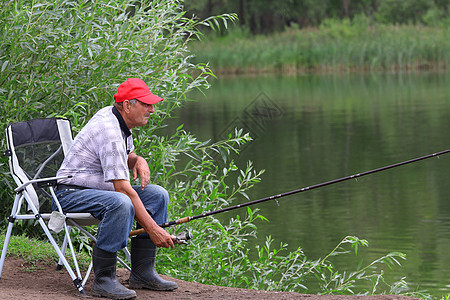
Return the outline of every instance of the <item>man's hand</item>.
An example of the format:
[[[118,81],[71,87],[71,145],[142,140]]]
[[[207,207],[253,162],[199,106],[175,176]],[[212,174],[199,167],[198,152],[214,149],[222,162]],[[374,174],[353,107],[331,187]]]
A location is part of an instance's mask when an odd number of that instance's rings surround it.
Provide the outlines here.
[[[116,192],[120,192],[126,195],[130,198],[135,210],[135,218],[138,223],[142,226],[149,235],[150,238],[157,247],[174,248],[174,237],[168,233],[161,227],[156,223],[147,211],[144,206],[136,191],[133,189],[128,180],[113,180],[114,188]],[[148,171],[148,167],[144,159],[142,159],[146,166]],[[139,167],[136,169],[139,170]],[[141,179],[142,181],[142,174]]]
[[[172,247],[170,248],[174,249],[174,241],[173,241],[175,237],[171,235],[162,228],[160,226],[156,226],[156,227],[151,229],[147,231],[150,237],[150,238],[157,247],[162,247],[167,248]]]
[[[143,190],[145,187],[150,181],[150,172],[149,167],[145,159],[139,156],[138,155],[135,159],[134,166],[133,164],[132,170],[133,176],[133,180],[136,180],[138,176],[139,175],[141,182],[141,189]]]

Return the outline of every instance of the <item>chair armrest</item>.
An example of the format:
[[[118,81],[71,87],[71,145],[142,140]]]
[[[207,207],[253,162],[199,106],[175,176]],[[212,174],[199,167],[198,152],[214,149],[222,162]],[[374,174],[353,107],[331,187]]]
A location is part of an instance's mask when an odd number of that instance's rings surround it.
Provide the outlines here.
[[[50,186],[53,181],[55,182],[60,179],[63,179],[72,178],[72,175],[62,176],[45,178],[36,179],[28,181],[23,184],[19,186],[13,191],[17,192],[15,193],[20,192],[25,189],[28,185],[36,183],[38,184]]]

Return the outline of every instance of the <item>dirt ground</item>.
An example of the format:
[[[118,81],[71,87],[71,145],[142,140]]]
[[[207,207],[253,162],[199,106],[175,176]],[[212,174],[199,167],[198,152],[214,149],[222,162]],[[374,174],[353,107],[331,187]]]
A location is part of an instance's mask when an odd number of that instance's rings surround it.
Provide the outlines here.
[[[75,288],[68,274],[64,269],[60,271],[56,271],[54,266],[50,266],[43,264],[31,266],[25,265],[22,259],[8,257],[5,263],[0,281],[0,299],[26,299],[41,300],[56,299],[60,300],[79,299],[85,299],[81,295]],[[146,290],[136,290],[138,299],[219,299],[223,300],[234,299],[284,299],[331,300],[411,300],[415,298],[392,295],[366,296],[323,296],[302,294],[287,292],[269,292],[207,285],[183,281],[163,276],[164,278],[176,281],[178,285],[178,289],[171,292],[161,292]],[[119,281],[126,286],[129,275],[129,271],[125,269],[118,269],[117,274]],[[92,274],[86,285],[86,290],[88,294],[91,292],[93,278]],[[88,297],[92,299],[99,299],[101,298]]]

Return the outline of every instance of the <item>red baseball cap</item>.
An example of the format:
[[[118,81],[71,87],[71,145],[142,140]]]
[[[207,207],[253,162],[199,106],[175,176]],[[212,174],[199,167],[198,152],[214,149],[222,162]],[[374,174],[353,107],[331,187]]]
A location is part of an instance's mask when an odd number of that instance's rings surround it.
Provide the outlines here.
[[[126,100],[136,99],[144,103],[149,104],[155,104],[163,100],[162,98],[151,93],[148,87],[143,80],[136,78],[128,78],[127,80],[119,85],[117,94],[114,94],[115,102],[122,102]]]

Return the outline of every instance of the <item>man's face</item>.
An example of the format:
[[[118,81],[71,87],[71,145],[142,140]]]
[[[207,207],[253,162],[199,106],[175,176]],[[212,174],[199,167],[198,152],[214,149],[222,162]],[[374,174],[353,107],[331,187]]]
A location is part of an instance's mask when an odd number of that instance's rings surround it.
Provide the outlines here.
[[[151,104],[147,104],[137,100],[136,104],[132,105],[129,102],[130,108],[128,118],[130,124],[126,124],[131,128],[147,125],[150,114],[154,113],[155,110],[153,105]]]

